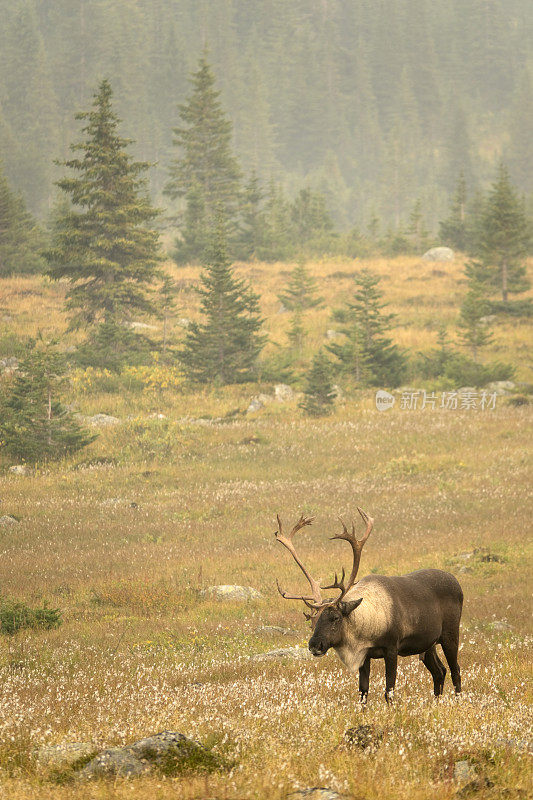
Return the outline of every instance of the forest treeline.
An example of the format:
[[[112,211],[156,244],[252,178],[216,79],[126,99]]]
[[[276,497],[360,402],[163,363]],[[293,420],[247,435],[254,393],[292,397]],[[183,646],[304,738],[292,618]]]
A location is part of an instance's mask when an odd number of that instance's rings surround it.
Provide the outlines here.
[[[44,217],[53,203],[58,172],[53,162],[67,157],[69,144],[79,133],[73,114],[86,106],[102,77],[111,79],[125,136],[135,138],[134,155],[156,165],[149,170],[152,198],[160,206],[173,155],[172,130],[178,123],[178,108],[190,91],[189,77],[205,47],[222,93],[221,102],[233,126],[232,146],[245,175],[255,173],[264,186],[279,184],[291,200],[305,188],[322,194],[337,229],[364,228],[377,218],[384,227],[404,228],[418,200],[429,228],[436,231],[462,172],[470,194],[486,187],[500,158],[507,162],[514,185],[527,195],[533,191],[533,163],[530,132],[533,118],[532,78],[528,63],[533,26],[529,0],[328,0],[324,2],[272,0],[98,0],[0,0],[0,154],[8,180],[34,214]]]

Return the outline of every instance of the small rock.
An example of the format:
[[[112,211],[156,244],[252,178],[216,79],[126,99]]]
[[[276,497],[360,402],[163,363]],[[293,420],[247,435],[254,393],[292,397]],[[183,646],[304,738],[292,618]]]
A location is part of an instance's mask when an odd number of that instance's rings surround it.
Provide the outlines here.
[[[15,524],[18,524],[18,520],[16,518],[9,515],[2,515],[4,516],[0,516],[0,526],[7,526]]]
[[[503,557],[495,553],[488,552],[480,555],[480,559],[482,562],[493,563],[506,563],[506,559]]]
[[[235,585],[216,585],[205,588],[200,595],[218,600],[246,601],[261,599],[263,594],[251,587]]]
[[[43,766],[61,768],[70,766],[81,758],[89,756],[94,753],[96,749],[93,743],[89,742],[74,742],[70,743],[64,743],[59,745],[47,746],[42,747],[34,752],[38,765]]]
[[[434,262],[449,262],[454,260],[454,252],[451,248],[447,247],[434,247],[425,252],[422,257],[422,260]]]
[[[500,738],[495,741],[494,745],[501,747],[505,747],[533,754],[533,741],[528,741],[524,739],[518,739],[511,737],[507,738]]]
[[[104,427],[116,425],[120,423],[120,419],[114,416],[102,413],[99,413],[93,416],[85,418],[87,423],[94,426]]]
[[[505,381],[495,381],[490,383],[486,385],[485,389],[492,394],[496,393],[496,395],[500,396],[504,395],[509,392],[513,392],[516,388],[516,384],[512,381],[507,380]]]
[[[360,725],[346,730],[344,737],[350,745],[359,747],[363,749],[373,746],[377,746],[382,741],[384,733],[382,729],[370,724],[365,725]]]
[[[294,391],[289,385],[280,383],[275,385],[274,389],[274,393],[275,399],[279,402],[285,402],[290,401],[294,399]]]
[[[507,632],[512,630],[512,626],[504,620],[496,620],[488,624],[490,628],[494,631],[499,632]]]
[[[326,332],[326,337],[328,340],[332,340],[338,337],[338,335],[339,335],[337,331],[333,329],[328,329]]]
[[[467,560],[471,559],[474,555],[474,553],[472,552],[463,552],[465,553],[458,554],[455,558],[462,560]]]
[[[9,468],[9,472],[19,475],[28,475],[30,471],[28,467],[25,465],[14,465],[10,467]]]
[[[247,409],[247,413],[251,413],[255,412],[259,410],[272,401],[273,398],[270,395],[262,394],[251,397],[250,403]]]
[[[470,574],[474,573],[472,568],[465,565],[461,565],[457,571],[460,574]]]
[[[291,629],[273,625],[265,625],[267,626],[262,626],[257,630],[261,633],[266,633],[276,635],[284,635],[282,636],[296,635],[297,632]]]
[[[191,322],[190,318],[185,317],[181,317],[177,319],[176,320],[176,324],[180,327],[187,328],[190,326]]]
[[[308,649],[303,647],[294,646],[294,647],[281,648],[266,652],[257,654],[252,657],[252,660],[257,661],[276,659],[305,660],[311,660],[315,658]]]
[[[277,314],[281,314],[289,312],[288,311],[284,304],[280,304],[279,308],[278,306]]]
[[[141,322],[134,321],[126,323],[126,326],[132,330],[136,331],[149,330],[154,331],[158,330],[157,326]]]
[[[479,318],[479,322],[483,324],[490,324],[497,320],[497,316],[494,314],[490,314]]]
[[[151,419],[163,420],[167,418],[165,414],[159,413],[154,412],[148,415],[148,418]]]
[[[287,796],[287,800],[347,800],[347,796],[339,793],[327,787],[311,787],[292,792]]]
[[[467,760],[462,760],[454,763],[453,776],[453,780],[457,783],[465,783],[474,780],[477,776],[476,771],[472,764]]]
[[[19,366],[19,361],[16,357],[12,356],[13,357],[7,357],[0,360],[0,371],[9,373],[18,370]]]
[[[494,785],[492,781],[488,780],[485,776],[481,776],[470,781],[456,791],[455,796],[459,798],[467,797],[484,789],[493,787]]]

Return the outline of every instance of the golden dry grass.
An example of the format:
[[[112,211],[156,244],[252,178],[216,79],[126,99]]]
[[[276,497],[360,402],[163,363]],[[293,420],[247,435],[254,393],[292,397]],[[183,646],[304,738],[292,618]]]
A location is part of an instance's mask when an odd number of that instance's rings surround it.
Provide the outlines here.
[[[24,633],[0,643],[0,796],[15,800],[109,798],[266,798],[279,800],[298,787],[329,786],[356,798],[451,800],[457,789],[452,779],[454,761],[469,758],[494,785],[475,794],[479,798],[527,797],[531,792],[531,758],[523,748],[533,741],[531,701],[531,407],[513,408],[499,400],[495,411],[376,411],[370,393],[340,405],[332,417],[314,422],[303,418],[295,403],[269,405],[263,412],[224,423],[197,419],[244,406],[257,387],[245,386],[196,393],[76,394],[81,411],[116,413],[123,421],[73,458],[23,477],[3,472],[0,479],[1,514],[17,515],[20,524],[1,528],[0,588],[3,594],[35,604],[45,599],[62,610],[64,623],[57,631]],[[311,661],[263,661],[252,658],[275,647],[305,645],[308,633],[298,604],[281,600],[275,588],[275,577],[290,588],[302,585],[292,561],[271,535],[277,510],[287,522],[302,512],[317,515],[316,526],[302,533],[300,547],[313,573],[324,580],[349,559],[345,547],[326,538],[338,529],[337,514],[349,516],[359,504],[373,514],[377,524],[364,552],[361,570],[396,574],[425,566],[446,568],[458,575],[466,595],[461,648],[464,696],[455,699],[448,676],[442,701],[433,701],[430,675],[416,658],[400,659],[396,707],[385,706],[383,664],[373,662],[369,707],[364,714],[358,706],[356,684],[333,654]],[[163,729],[178,730],[206,742],[212,736],[236,758],[232,772],[203,778],[144,778],[86,785],[55,785],[30,756],[36,747],[67,741],[93,741],[97,747],[125,743]],[[452,293],[460,291],[452,275],[409,281],[399,275],[433,268],[407,259],[370,264],[390,276],[383,284],[392,309],[401,315],[402,331],[421,347],[433,345],[435,330],[424,323],[452,317]],[[3,309],[8,305],[16,331],[29,333],[48,322],[50,332],[62,330],[58,308],[62,288],[16,279],[0,285]],[[274,314],[287,265],[256,265],[257,275],[270,330],[283,340],[288,316]],[[264,598],[252,603],[217,602],[201,596],[198,589],[217,583],[236,583],[259,588]],[[322,293],[333,306],[349,288],[349,278],[330,277],[355,265],[317,264]],[[344,730],[362,722],[384,730],[382,745],[368,750],[347,747]],[[509,325],[506,358],[515,357],[526,338]],[[484,547],[502,558],[495,562],[456,556]],[[326,310],[312,319],[317,342],[328,326]],[[181,280],[196,280],[197,270],[179,270]],[[285,636],[263,628],[278,625],[294,631]],[[33,286],[43,296],[21,295],[19,290]],[[519,376],[527,380],[529,366],[524,358]],[[163,412],[167,419],[149,419],[152,412]],[[410,298],[420,296],[417,312]]]
[[[399,345],[415,352],[428,350],[436,345],[439,328],[446,324],[452,342],[457,342],[456,323],[461,303],[466,291],[463,259],[459,257],[452,263],[433,263],[408,256],[391,259],[343,260],[310,262],[307,267],[317,279],[320,294],[325,300],[324,307],[306,312],[303,322],[308,334],[304,355],[308,357],[326,342],[325,332],[336,325],[331,322],[331,312],[351,296],[354,272],[363,268],[370,269],[382,277],[381,285],[388,312],[396,315],[396,325],[391,336]],[[2,324],[17,334],[36,335],[39,330],[46,336],[65,332],[67,320],[61,309],[66,287],[64,283],[56,284],[34,277],[15,277],[2,280],[0,287],[0,330],[6,311],[10,319]],[[249,280],[261,297],[261,307],[270,343],[265,350],[267,354],[276,350],[276,345],[285,345],[292,315],[278,313],[280,306],[278,295],[283,291],[295,263],[258,263],[237,265],[238,273]],[[500,315],[494,325],[494,341],[482,355],[485,360],[508,361],[516,366],[516,376],[519,381],[533,382],[533,339],[532,326],[525,321]],[[178,314],[195,319],[200,305],[193,288],[198,282],[201,268],[191,266],[178,268],[170,263],[164,268],[179,281]],[[533,288],[519,297],[533,297]],[[76,340],[71,333],[69,342]]]

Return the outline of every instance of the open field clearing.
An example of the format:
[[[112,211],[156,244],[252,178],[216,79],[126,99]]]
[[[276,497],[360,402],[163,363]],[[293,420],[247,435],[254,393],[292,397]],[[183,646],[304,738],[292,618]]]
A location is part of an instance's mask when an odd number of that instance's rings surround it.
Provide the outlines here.
[[[404,256],[392,259],[341,260],[312,262],[307,265],[310,273],[318,279],[319,294],[326,300],[324,306],[303,313],[303,322],[307,335],[302,355],[304,362],[326,342],[326,330],[337,327],[331,320],[331,311],[340,306],[353,295],[353,274],[365,267],[380,276],[387,312],[397,315],[391,337],[397,344],[414,352],[425,352],[436,346],[439,329],[446,325],[452,343],[457,342],[455,329],[460,307],[467,290],[464,274],[464,260],[459,257],[452,263],[424,262],[417,258]],[[37,277],[2,279],[0,294],[0,329],[20,335],[35,335],[41,330],[45,336],[65,332],[67,321],[61,310],[65,293],[65,283],[52,284]],[[261,307],[270,343],[264,352],[267,356],[277,352],[280,345],[286,346],[292,313],[280,313],[279,295],[285,288],[295,264],[270,263],[236,265],[238,274],[248,279],[261,298]],[[498,360],[512,363],[516,368],[516,380],[533,382],[533,339],[532,326],[524,319],[498,315],[494,324],[494,342],[484,350],[482,361]],[[198,283],[200,267],[176,267],[168,263],[165,268],[178,282],[177,315],[196,319],[200,300],[194,290]],[[149,333],[156,339],[161,338],[162,323],[151,321],[160,330]],[[533,288],[518,297],[533,297]],[[184,331],[174,324],[174,332],[180,335]],[[76,342],[76,337],[70,334],[68,343]]]
[[[74,385],[72,400],[82,414],[114,413],[122,422],[103,429],[95,443],[68,460],[21,475],[0,473],[0,513],[15,516],[17,523],[0,528],[0,587],[2,595],[34,605],[46,602],[62,611],[63,626],[48,632],[23,632],[0,641],[0,796],[14,800],[65,798],[186,798],[282,798],[299,789],[320,785],[357,799],[525,798],[532,795],[531,588],[532,584],[531,481],[532,406],[513,407],[498,397],[495,410],[376,410],[371,391],[345,399],[328,419],[306,420],[294,401],[270,405],[254,414],[220,418],[246,406],[257,385],[200,391],[104,392]],[[311,572],[324,583],[350,561],[347,544],[328,541],[360,505],[375,518],[375,528],[363,553],[360,573],[399,574],[423,567],[446,568],[459,578],[465,595],[460,655],[464,694],[455,698],[448,673],[442,700],[434,701],[430,674],[415,657],[400,659],[394,707],[385,706],[383,661],[373,661],[368,708],[360,709],[356,683],[331,651],[323,658],[261,657],[278,648],[306,647],[309,632],[299,604],[281,599],[275,581],[295,591],[304,582],[288,554],[273,538],[276,511],[288,525],[302,513],[316,516],[315,525],[301,533],[299,548]],[[70,782],[37,761],[34,752],[46,745],[84,741],[100,748],[126,744],[162,730],[179,731],[209,745],[226,760],[227,768],[204,777],[188,773],[86,783]],[[442,266],[443,275],[431,275],[435,267],[410,258],[366,265],[388,277],[382,283],[391,310],[399,314],[398,343],[422,350],[434,346],[439,322],[453,320],[464,287],[457,282],[461,265]],[[65,324],[60,309],[62,287],[30,279],[7,279],[0,284],[0,304],[14,333],[61,333]],[[276,313],[289,265],[259,265],[245,268],[253,276],[273,340],[285,341],[289,315]],[[523,324],[497,320],[495,342],[486,355],[517,364],[517,381],[531,381],[531,334]],[[338,304],[350,285],[351,265],[323,263],[312,266],[329,307]],[[217,583],[251,586],[262,595],[248,602],[212,599],[201,591]],[[329,309],[306,316],[312,349],[325,338]],[[454,764],[468,760],[480,780],[464,794],[454,776]],[[372,726],[368,747],[349,743],[344,732],[361,724]],[[181,281],[195,281],[199,272],[190,268],[175,273]],[[194,317],[189,290],[183,295],[183,315]]]

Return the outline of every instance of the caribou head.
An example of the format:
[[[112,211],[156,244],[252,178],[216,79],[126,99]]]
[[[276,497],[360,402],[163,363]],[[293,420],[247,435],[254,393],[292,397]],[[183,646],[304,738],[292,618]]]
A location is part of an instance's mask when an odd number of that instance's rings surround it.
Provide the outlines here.
[[[359,513],[366,524],[366,530],[362,540],[357,540],[355,532],[355,525],[352,521],[351,533],[341,519],[343,531],[330,538],[346,540],[350,545],[353,553],[353,563],[351,572],[347,582],[344,567],[340,580],[336,574],[332,584],[322,587],[312,577],[299,558],[293,543],[293,537],[301,529],[312,524],[313,519],[302,516],[286,537],[283,533],[279,514],[277,517],[278,529],[275,533],[276,539],[287,548],[309,582],[311,590],[310,595],[296,595],[285,592],[277,582],[279,593],[286,599],[302,600],[311,612],[304,614],[311,623],[313,631],[308,647],[314,656],[323,656],[330,647],[340,647],[346,637],[345,624],[349,616],[360,604],[363,598],[347,600],[346,596],[355,583],[363,547],[369,536],[375,521],[358,507]],[[321,590],[337,589],[339,593],[336,598],[323,600]]]

